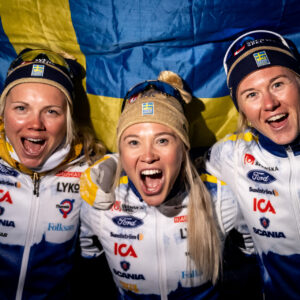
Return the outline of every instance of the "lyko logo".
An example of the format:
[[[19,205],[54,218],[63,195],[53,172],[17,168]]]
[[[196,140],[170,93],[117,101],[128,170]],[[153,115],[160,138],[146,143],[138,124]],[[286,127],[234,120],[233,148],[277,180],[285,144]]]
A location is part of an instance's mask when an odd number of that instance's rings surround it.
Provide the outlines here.
[[[253,165],[255,161],[255,157],[252,155],[247,153],[246,155],[245,153],[244,160],[244,164],[249,164]]]
[[[272,182],[276,180],[277,179],[270,174],[264,171],[258,170],[252,170],[247,173],[248,178],[255,182],[264,183],[262,184],[267,184]]]
[[[121,244],[115,243],[114,246],[114,251],[115,255],[121,255],[122,257],[131,256],[136,258],[137,256],[131,244],[130,246],[129,246],[125,244]]]
[[[13,204],[12,200],[8,191],[4,192],[4,190],[0,189],[0,193],[4,193],[3,197],[1,194],[0,197],[0,202],[7,202],[11,204]]]
[[[253,210],[255,211],[259,210],[258,211],[265,213],[266,212],[270,212],[274,214],[276,214],[276,212],[270,201],[270,200],[261,199],[257,200],[255,197],[253,200]]]

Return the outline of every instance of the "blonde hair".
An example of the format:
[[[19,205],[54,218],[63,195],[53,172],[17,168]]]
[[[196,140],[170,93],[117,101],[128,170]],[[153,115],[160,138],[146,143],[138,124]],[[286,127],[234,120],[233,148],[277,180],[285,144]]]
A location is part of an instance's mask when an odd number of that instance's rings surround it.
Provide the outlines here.
[[[72,115],[72,109],[71,105],[67,99],[65,98],[67,104],[66,117],[66,137],[64,146],[69,145],[74,145],[79,142],[82,143],[84,152],[84,158],[90,166],[92,164],[99,159],[105,154],[106,150],[104,145],[101,141],[96,138],[95,134],[90,126],[85,125],[81,124],[75,124]],[[10,91],[9,91],[6,96],[0,104],[0,114],[1,118],[0,122],[4,122],[4,113],[6,102],[7,97]],[[5,131],[4,126],[2,131]]]
[[[190,257],[193,261],[198,271],[203,274],[204,279],[209,280],[216,284],[218,278],[221,264],[221,244],[216,222],[216,218],[214,216],[211,197],[200,177],[190,158],[188,150],[183,141],[182,142],[182,146],[184,154],[182,169],[180,175],[189,194],[188,214],[187,218],[188,226],[187,246]],[[181,91],[182,98],[191,99],[191,95],[183,89],[183,85],[180,77],[175,73],[168,71],[163,71],[158,78],[174,86]],[[114,184],[113,185],[113,190],[118,187],[120,180],[122,169],[121,161],[119,157]],[[120,156],[122,155],[119,147]]]

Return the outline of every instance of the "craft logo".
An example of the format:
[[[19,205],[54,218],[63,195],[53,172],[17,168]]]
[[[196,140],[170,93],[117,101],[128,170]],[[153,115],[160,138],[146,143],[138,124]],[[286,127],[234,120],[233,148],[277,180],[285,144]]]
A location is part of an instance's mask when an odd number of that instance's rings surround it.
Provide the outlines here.
[[[121,244],[115,243],[114,246],[114,253],[115,255],[119,255],[123,257],[129,256],[137,258],[137,255],[132,246],[133,245]]]
[[[16,177],[20,174],[18,172],[13,169],[2,164],[0,164],[0,174],[8,176],[12,176]]]
[[[130,267],[130,263],[126,261],[121,261],[120,264],[121,268],[125,271],[128,271]]]
[[[270,220],[264,217],[262,217],[261,219],[260,217],[260,222],[262,226],[266,229],[268,228],[270,224]]]
[[[74,184],[76,183],[62,182],[58,182],[57,185],[57,190],[58,192],[75,193],[79,193],[79,187],[80,187],[78,183]]]
[[[247,177],[252,180],[252,181],[257,182],[264,184],[267,184],[272,182],[276,180],[277,179],[270,174],[264,171],[258,170],[252,170],[247,173]]]
[[[261,52],[254,53],[253,56],[257,65],[258,68],[263,66],[271,64],[270,63],[270,62],[267,55],[265,51],[259,51]]]
[[[112,218],[112,220],[117,226],[125,228],[135,228],[142,225],[143,223],[144,222],[140,219],[136,217],[130,216],[119,216]]]
[[[183,216],[178,216],[174,217],[174,223],[180,223],[187,222],[187,216],[185,215]]]
[[[276,214],[276,212],[270,201],[271,200],[259,199],[259,200],[255,198],[253,200],[253,209],[254,211],[258,211],[263,213],[270,212],[274,214]]]
[[[79,178],[81,177],[81,173],[83,172],[74,172],[64,171],[60,171],[62,172],[58,172],[55,176],[66,177],[70,177]]]
[[[72,199],[64,199],[64,200],[60,202],[62,203],[56,205],[56,208],[58,208],[60,212],[63,216],[63,218],[67,218],[67,215],[72,211],[74,202],[76,200]]]
[[[36,77],[43,77],[44,71],[45,66],[43,65],[33,64],[32,69],[31,76]]]

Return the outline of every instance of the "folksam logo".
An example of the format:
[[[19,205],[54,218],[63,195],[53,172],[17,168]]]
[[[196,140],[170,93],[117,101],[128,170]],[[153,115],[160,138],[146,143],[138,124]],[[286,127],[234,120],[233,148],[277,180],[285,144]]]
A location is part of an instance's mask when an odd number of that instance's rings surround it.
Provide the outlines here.
[[[261,183],[266,184],[268,184],[276,180],[277,179],[270,174],[264,171],[258,170],[252,170],[247,173],[247,177],[252,180],[252,181]]]

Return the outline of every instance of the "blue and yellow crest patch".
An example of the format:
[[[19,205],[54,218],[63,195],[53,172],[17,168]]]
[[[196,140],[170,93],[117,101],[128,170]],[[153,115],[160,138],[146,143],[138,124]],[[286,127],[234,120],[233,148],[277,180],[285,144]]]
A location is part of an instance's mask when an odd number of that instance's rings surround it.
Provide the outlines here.
[[[266,65],[270,64],[270,62],[267,55],[265,51],[259,51],[261,52],[254,53],[253,56],[256,62],[258,68],[263,66]]]
[[[145,115],[154,115],[154,103],[152,102],[144,102],[146,103],[142,103],[142,113],[143,117]]]
[[[32,76],[42,77],[44,73],[44,69],[45,67],[44,65],[34,64],[33,63],[31,75]]]

